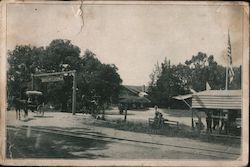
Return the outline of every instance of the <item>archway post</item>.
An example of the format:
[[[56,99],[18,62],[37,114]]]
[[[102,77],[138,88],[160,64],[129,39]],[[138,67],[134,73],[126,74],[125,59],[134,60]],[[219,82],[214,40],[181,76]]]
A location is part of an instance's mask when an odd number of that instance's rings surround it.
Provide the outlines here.
[[[72,114],[75,115],[76,111],[76,71],[74,70],[72,74],[73,76],[73,85],[72,100]]]

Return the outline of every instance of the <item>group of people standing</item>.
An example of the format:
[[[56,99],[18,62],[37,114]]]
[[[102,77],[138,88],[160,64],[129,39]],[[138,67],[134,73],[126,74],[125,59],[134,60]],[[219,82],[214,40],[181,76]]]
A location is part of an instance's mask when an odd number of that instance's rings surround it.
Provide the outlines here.
[[[123,112],[127,109],[127,105],[125,104],[120,103],[118,104],[119,114],[123,114]]]
[[[219,133],[221,133],[224,128],[225,133],[228,133],[228,124],[227,126],[228,120],[227,122],[228,118],[228,117],[227,113],[223,112],[222,111],[222,115],[218,115],[219,112],[216,112],[212,113],[211,111],[207,111],[206,114],[207,131],[207,132],[212,133],[212,131],[217,129],[218,127],[219,129]]]

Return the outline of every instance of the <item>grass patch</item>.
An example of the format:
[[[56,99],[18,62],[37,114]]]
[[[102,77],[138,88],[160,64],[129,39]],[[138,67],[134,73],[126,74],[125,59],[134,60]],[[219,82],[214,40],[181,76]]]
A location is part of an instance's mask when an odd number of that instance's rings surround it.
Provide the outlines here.
[[[111,121],[106,121],[100,120],[93,122],[94,125],[104,127],[127,131],[142,133],[149,134],[160,135],[168,137],[173,137],[188,138],[201,141],[212,143],[216,143],[226,145],[239,146],[241,142],[240,139],[225,137],[227,136],[223,137],[214,136],[207,134],[201,134],[197,131],[192,129],[186,125],[180,124],[179,127],[175,126],[164,126],[163,128],[157,129],[153,128],[146,123],[134,122],[125,122],[124,120],[120,119],[119,120]]]

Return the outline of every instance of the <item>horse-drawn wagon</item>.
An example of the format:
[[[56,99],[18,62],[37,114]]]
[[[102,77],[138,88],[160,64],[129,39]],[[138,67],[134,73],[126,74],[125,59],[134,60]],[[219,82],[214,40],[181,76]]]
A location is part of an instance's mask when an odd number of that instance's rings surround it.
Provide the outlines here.
[[[28,96],[27,105],[27,109],[33,111],[31,112],[36,112],[38,114],[42,116],[44,115],[44,109],[43,111],[44,104],[43,97],[43,93],[39,91],[26,91],[26,95]]]
[[[23,99],[17,98],[14,99],[14,101],[16,112],[16,118],[20,120],[21,116],[21,110],[25,111],[24,112],[24,117],[27,117],[28,115],[28,110],[32,110],[30,111],[35,112],[39,115],[43,116],[44,114],[44,109],[43,111],[44,104],[43,97],[43,93],[39,91],[26,91],[25,93],[27,97],[28,98]]]

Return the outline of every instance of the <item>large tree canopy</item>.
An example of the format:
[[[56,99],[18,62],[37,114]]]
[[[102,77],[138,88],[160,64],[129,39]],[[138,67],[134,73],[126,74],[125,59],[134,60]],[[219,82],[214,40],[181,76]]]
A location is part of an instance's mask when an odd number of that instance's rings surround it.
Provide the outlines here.
[[[97,100],[102,104],[106,103],[117,102],[118,100],[118,96],[120,88],[120,85],[122,81],[118,73],[117,72],[118,68],[114,65],[107,64],[103,64],[97,59],[95,54],[88,50],[86,50],[81,60],[81,69],[79,73],[78,74],[78,83],[82,84],[78,85],[79,89],[79,95],[82,95],[82,97],[78,97],[82,100],[82,105],[87,104],[88,107],[90,101],[93,100]]]
[[[80,48],[76,46],[71,44],[69,40],[53,40],[50,44],[50,45],[46,47],[46,51],[44,55],[42,56],[42,60],[41,64],[43,65],[41,70],[45,70],[46,72],[50,71],[51,72],[55,72],[62,71],[63,68],[66,68],[62,65],[67,64],[67,69],[72,70],[77,70],[78,72],[80,65]]]
[[[99,101],[103,103],[109,103],[112,101],[117,101],[120,85],[122,81],[117,71],[116,65],[104,64],[97,59],[95,54],[88,50],[85,51],[84,55],[80,55],[81,52],[79,47],[74,45],[68,40],[64,40],[58,39],[59,40],[54,40],[46,47],[37,48],[29,45],[22,46],[18,46],[13,50],[8,52],[8,61],[9,65],[8,72],[7,88],[9,98],[15,96],[24,98],[24,91],[31,88],[31,74],[40,73],[62,72],[63,71],[76,70],[77,78],[77,108],[82,107],[83,102],[82,100],[86,98],[90,100],[99,97]],[[63,110],[67,110],[67,103],[71,104],[72,92],[72,76],[65,75],[64,78],[64,82],[46,83],[41,83],[40,79],[36,78],[34,82],[35,84],[35,88],[44,92],[45,98],[48,102],[61,107]]]
[[[44,54],[45,52],[43,47],[39,48],[34,47],[27,45],[23,46],[16,46],[16,47],[13,51],[9,51],[8,54],[8,73],[7,77],[8,95],[11,96],[18,96],[22,97],[24,92],[23,90],[28,88],[29,85],[31,81],[31,74],[36,72],[36,70],[40,68],[40,60]]]
[[[172,99],[173,96],[189,93],[192,88],[196,91],[202,91],[206,89],[206,82],[210,85],[212,89],[216,90],[225,89],[226,68],[218,64],[214,59],[213,55],[207,56],[207,54],[198,51],[197,55],[192,56],[191,60],[186,60],[185,64],[171,65],[170,62],[165,59],[160,69],[158,63],[155,66],[155,68],[150,76],[149,93],[152,102],[161,106],[169,107],[175,103]],[[229,85],[229,89],[241,89],[241,66],[239,67],[233,67],[235,73],[233,81]]]

